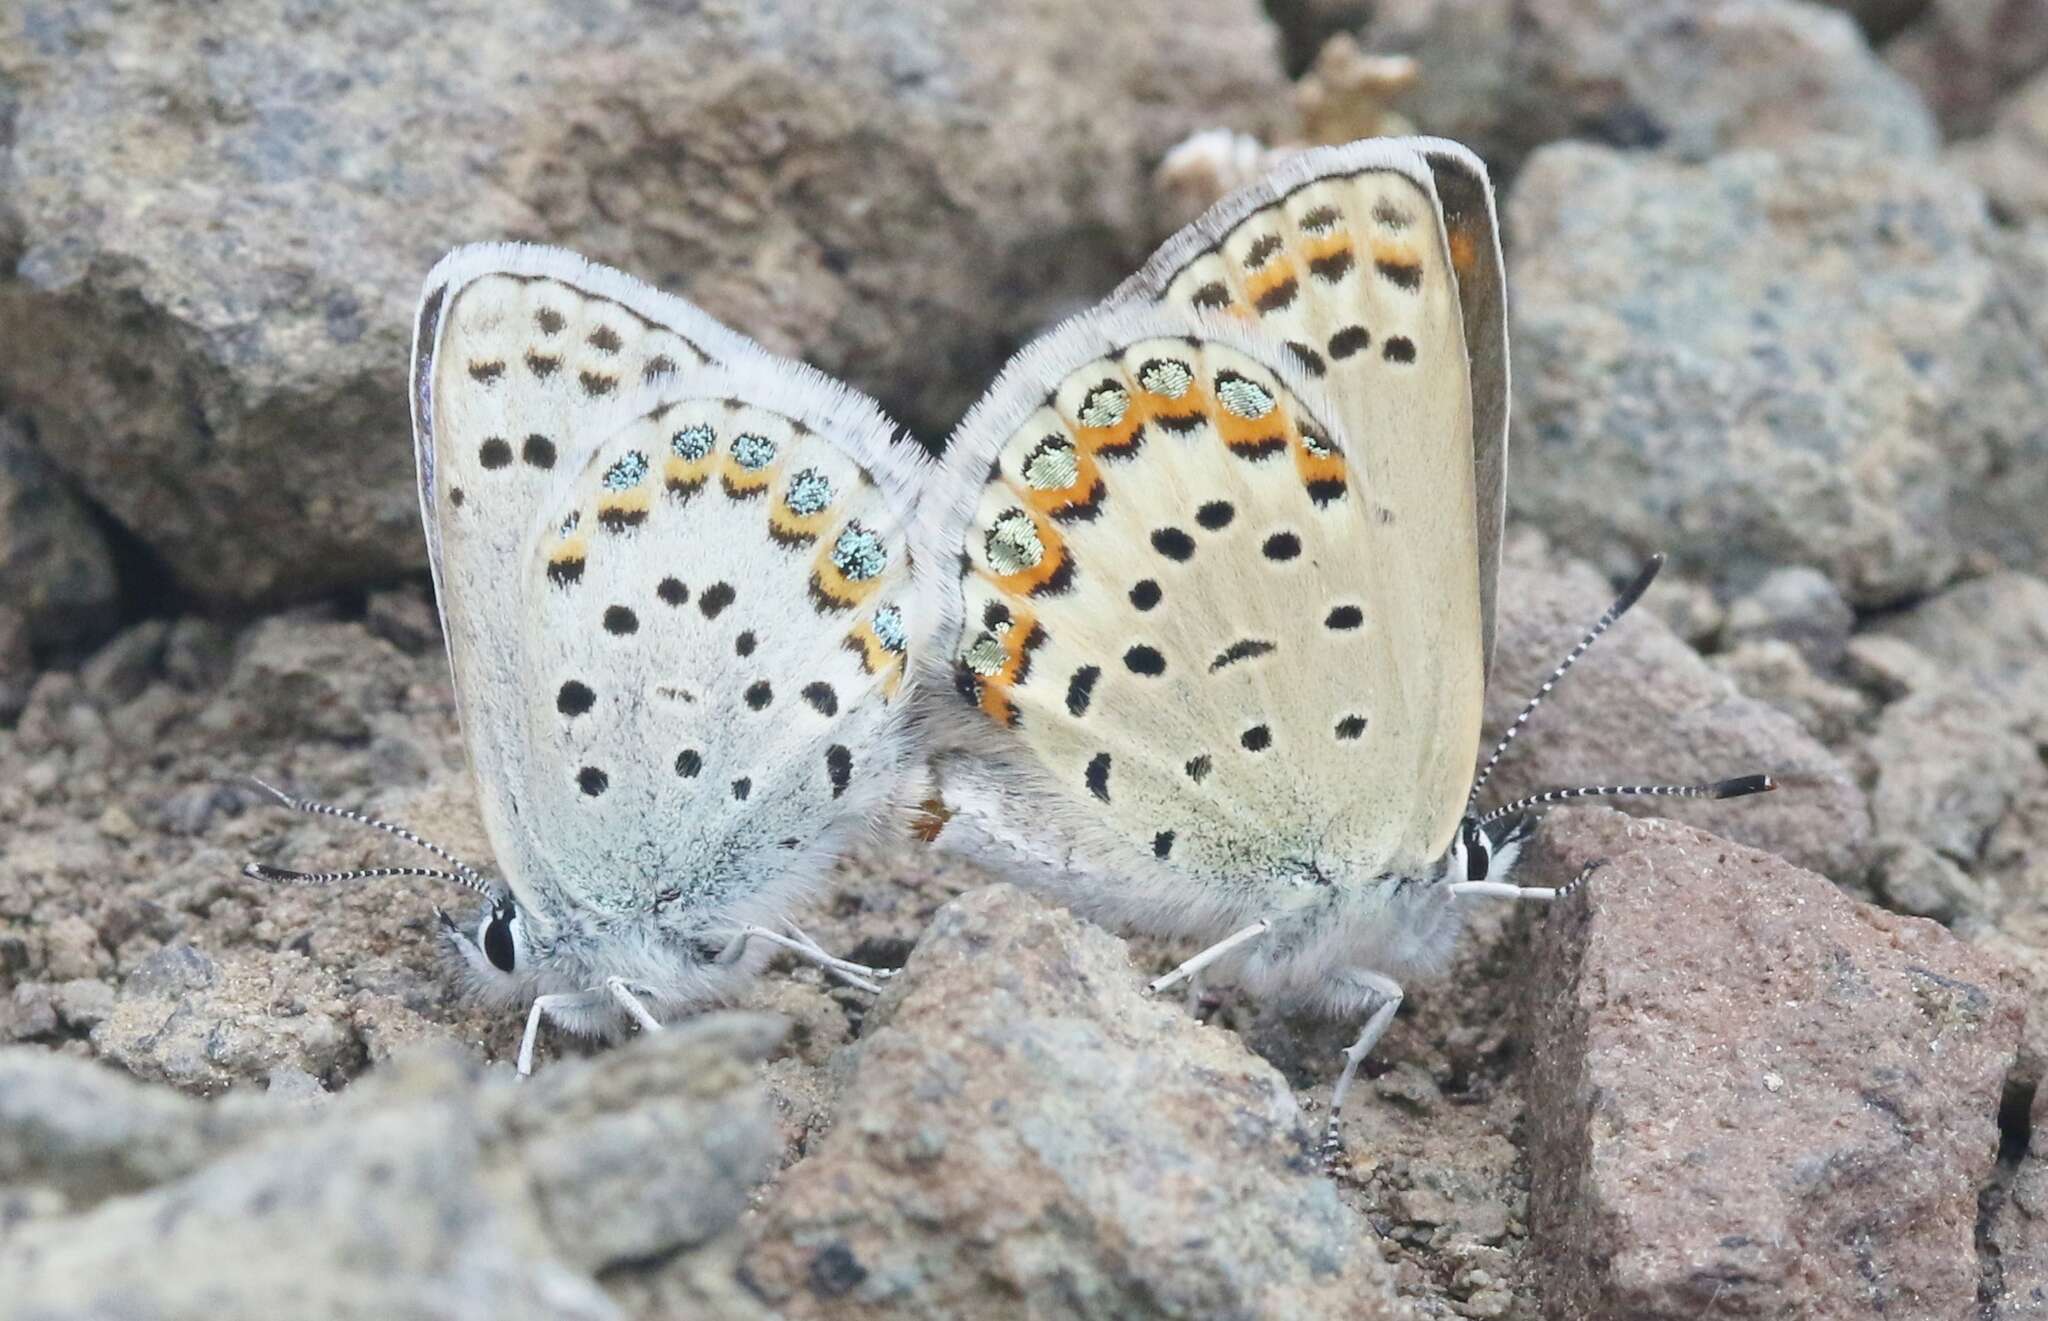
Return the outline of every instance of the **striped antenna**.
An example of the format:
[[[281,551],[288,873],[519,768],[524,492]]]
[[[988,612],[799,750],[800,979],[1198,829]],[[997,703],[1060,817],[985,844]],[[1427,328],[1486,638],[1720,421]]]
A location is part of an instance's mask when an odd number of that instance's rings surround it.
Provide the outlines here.
[[[321,802],[295,797],[254,776],[244,776],[244,780],[290,810],[346,820],[393,835],[447,862],[453,871],[421,868],[373,868],[339,872],[303,873],[250,862],[241,871],[250,878],[304,884],[328,884],[347,880],[416,877],[451,881],[494,901],[500,897],[498,889],[475,869],[446,850],[404,827]]]
[[[242,874],[252,879],[311,886],[317,886],[368,879],[405,878],[424,878],[448,881],[468,887],[487,897],[495,897],[492,891],[476,885],[454,872],[438,869],[414,867],[376,867],[333,872],[306,873],[250,862],[243,867]]]
[[[1768,775],[1755,774],[1699,785],[1586,786],[1553,789],[1515,801],[1489,812],[1477,822],[1482,827],[1520,811],[1581,798],[1620,797],[1661,797],[1723,799],[1740,797],[1775,790],[1778,784]]]
[[[1587,863],[1573,880],[1556,890],[1553,902],[1560,902],[1568,898],[1574,893],[1596,872],[1608,864],[1608,859],[1603,858]]]
[[[1610,605],[1528,701],[1497,743],[1472,785],[1468,797],[1467,812],[1471,810],[1495,766],[1544,699],[1600,637],[1642,597],[1663,567],[1665,556],[1659,553],[1651,556],[1637,576]]]

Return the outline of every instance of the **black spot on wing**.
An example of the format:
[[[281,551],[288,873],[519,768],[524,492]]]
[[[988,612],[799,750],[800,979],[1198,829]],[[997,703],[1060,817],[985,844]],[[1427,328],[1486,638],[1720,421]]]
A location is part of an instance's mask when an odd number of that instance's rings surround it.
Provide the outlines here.
[[[1341,328],[1330,336],[1327,345],[1329,356],[1336,360],[1343,360],[1367,349],[1371,342],[1370,333],[1362,326],[1352,325]]]
[[[1272,653],[1277,650],[1275,643],[1257,639],[1240,639],[1218,654],[1210,663],[1209,671],[1213,673],[1241,661]]]
[[[1085,782],[1090,792],[1100,800],[1106,803],[1110,801],[1109,784],[1109,777],[1111,766],[1111,755],[1107,752],[1099,752],[1088,763],[1085,773]]]
[[[1066,698],[1067,709],[1071,715],[1078,717],[1085,714],[1090,704],[1094,687],[1100,677],[1101,671],[1097,666],[1090,665],[1078,668],[1070,678]]]

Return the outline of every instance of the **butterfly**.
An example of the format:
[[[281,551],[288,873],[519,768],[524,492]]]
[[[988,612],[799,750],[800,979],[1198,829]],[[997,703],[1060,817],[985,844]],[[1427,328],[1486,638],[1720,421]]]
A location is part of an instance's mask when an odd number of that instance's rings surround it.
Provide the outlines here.
[[[1016,356],[954,434],[921,508],[918,544],[933,630],[925,655],[936,837],[1111,925],[1202,944],[1155,992],[1219,967],[1253,993],[1334,1016],[1363,1018],[1331,1097],[1324,1155],[1339,1155],[1343,1096],[1404,998],[1402,982],[1446,965],[1468,900],[1484,895],[1549,900],[1563,891],[1510,882],[1537,808],[1566,798],[1638,794],[1731,797],[1772,787],[1761,775],[1700,786],[1584,786],[1479,811],[1481,713],[1494,634],[1505,486],[1509,382],[1503,268],[1490,181],[1480,160],[1453,142],[1379,139],[1305,152],[1183,229],[1102,304],[1056,328]],[[1649,586],[1654,560],[1510,727],[1496,760],[1563,672]]]
[[[607,1035],[725,997],[781,946],[870,991],[878,972],[830,955],[786,921],[832,863],[902,793],[913,757],[909,723],[919,622],[908,533],[926,457],[869,399],[802,365],[773,356],[683,300],[559,249],[493,243],[456,249],[429,274],[416,320],[411,385],[420,506],[464,736],[498,876],[487,876],[403,828],[263,787],[287,807],[357,820],[433,852],[446,868],[387,867],[307,874],[251,863],[247,875],[309,884],[411,876],[464,885],[486,901],[473,925],[442,924],[474,988],[493,1004],[529,1006],[517,1069],[528,1073],[543,1018],[579,1035]]]

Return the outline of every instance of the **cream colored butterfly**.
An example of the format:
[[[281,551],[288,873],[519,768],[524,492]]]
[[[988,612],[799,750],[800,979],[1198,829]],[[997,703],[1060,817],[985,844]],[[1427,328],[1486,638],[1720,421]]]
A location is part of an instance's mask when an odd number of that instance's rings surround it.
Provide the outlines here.
[[[1470,896],[1554,897],[1507,883],[1536,805],[1594,793],[1732,796],[1769,786],[1761,776],[1713,785],[1562,790],[1482,814],[1472,808],[1503,518],[1508,379],[1502,267],[1490,186],[1481,162],[1455,143],[1375,139],[1303,154],[1180,232],[1101,306],[1061,326],[1017,356],[953,437],[921,510],[918,543],[934,630],[927,656],[934,786],[948,816],[938,835],[1099,919],[1207,946],[1155,989],[1216,966],[1264,996],[1366,1020],[1337,1081],[1325,1150],[1336,1153],[1344,1090],[1402,1001],[1401,981],[1444,965]],[[1649,585],[1647,573],[1596,627],[1588,643]]]
[[[728,993],[781,945],[870,990],[875,972],[830,956],[785,921],[843,848],[888,813],[909,767],[910,667],[920,632],[906,534],[925,458],[867,398],[752,344],[682,300],[558,249],[489,244],[454,251],[430,273],[416,322],[412,391],[421,508],[469,756],[501,880],[488,878],[399,828],[368,821],[434,851],[452,866],[306,874],[252,866],[251,875],[318,883],[399,874],[455,881],[487,897],[472,932],[445,925],[474,983],[494,1003],[531,1005],[518,1065],[526,1073],[543,1016],[581,1034],[608,1034],[633,1021],[643,1027]],[[288,807],[343,814],[272,790]]]

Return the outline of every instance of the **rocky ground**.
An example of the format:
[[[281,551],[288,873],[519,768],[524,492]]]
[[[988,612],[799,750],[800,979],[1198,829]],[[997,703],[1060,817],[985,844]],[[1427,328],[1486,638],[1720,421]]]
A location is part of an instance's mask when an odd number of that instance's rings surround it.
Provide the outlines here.
[[[491,5],[119,6],[27,1],[0,32],[0,1043],[0,1317],[915,1316],[2020,1317],[2048,1312],[2048,1177],[2030,1142],[2048,1029],[2048,332],[2048,18],[2033,0],[1292,0],[1103,5]],[[1388,91],[1407,122],[1478,146],[1502,181],[1516,359],[1511,538],[1488,728],[1503,723],[1647,551],[1674,552],[1666,577],[1558,692],[1492,786],[1774,771],[1776,796],[1650,812],[1558,811],[1528,867],[1556,881],[1607,858],[1583,896],[1555,910],[1484,913],[1447,978],[1412,991],[1346,1110],[1347,1165],[1325,1179],[1311,1156],[1346,1026],[1281,1016],[1217,986],[1196,1019],[1137,990],[1184,951],[1121,941],[909,841],[851,858],[805,925],[825,945],[903,971],[879,1000],[781,964],[729,1011],[606,1050],[549,1040],[535,1081],[509,1077],[520,1024],[465,1003],[437,945],[431,891],[276,889],[239,876],[243,860],[359,866],[391,857],[375,836],[279,812],[235,779],[249,771],[407,824],[485,860],[413,511],[402,385],[412,292],[441,249],[486,234],[558,240],[640,272],[877,393],[928,438],[940,435],[1022,336],[1116,283],[1189,201],[1149,175],[1179,139],[1218,126],[1284,147],[1375,116]]]

